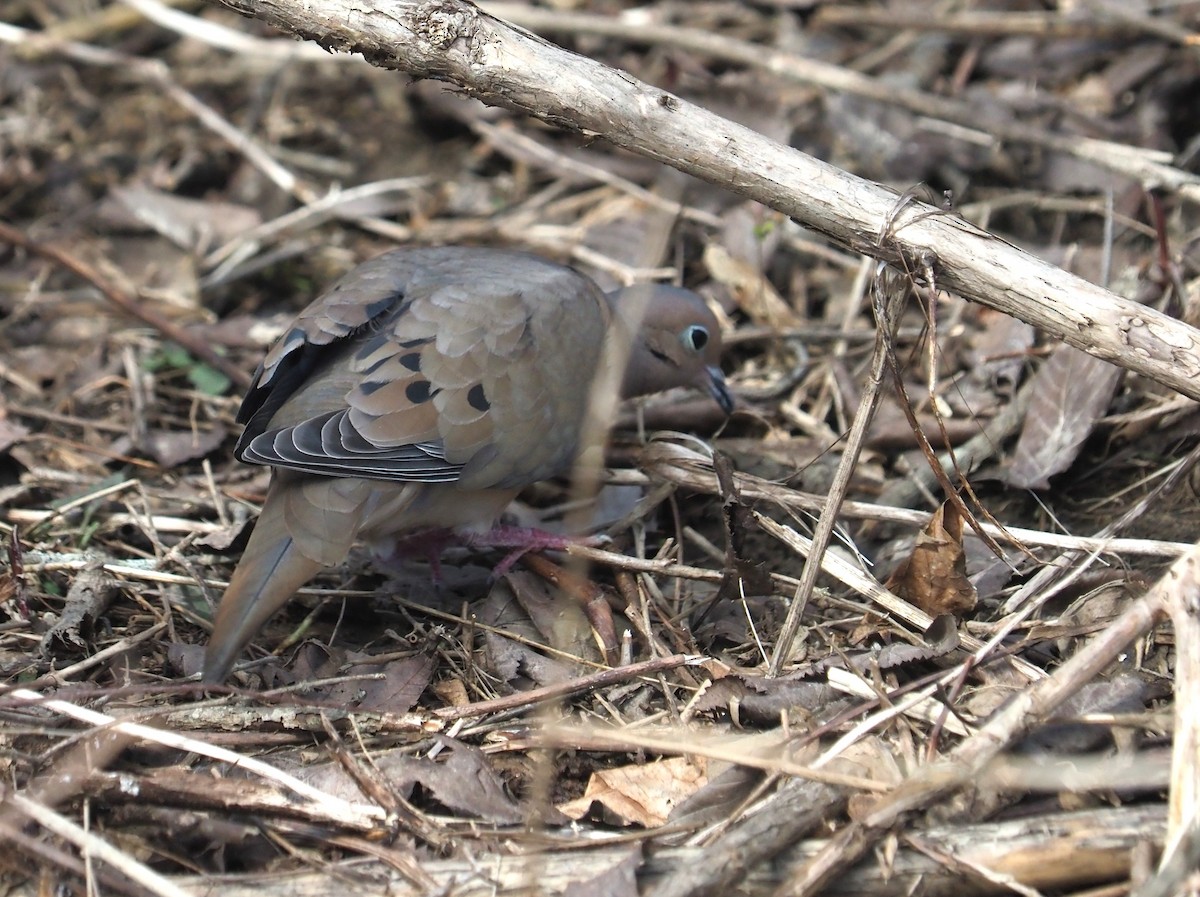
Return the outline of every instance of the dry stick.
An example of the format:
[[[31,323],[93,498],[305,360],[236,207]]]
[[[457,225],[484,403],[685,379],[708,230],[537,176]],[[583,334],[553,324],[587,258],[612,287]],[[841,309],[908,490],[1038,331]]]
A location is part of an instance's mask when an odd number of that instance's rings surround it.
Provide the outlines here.
[[[1022,692],[943,761],[924,766],[838,833],[798,874],[776,892],[778,897],[816,894],[850,866],[908,812],[926,806],[953,791],[970,786],[982,769],[1010,744],[1029,731],[1033,725],[1050,714],[1087,681],[1096,676],[1131,643],[1163,620],[1171,606],[1176,590],[1193,598],[1200,587],[1200,544],[1194,545],[1190,552],[1179,559],[1154,586],[1101,633],[1051,675]]]
[[[308,202],[316,198],[311,189],[272,157],[265,146],[221,117],[216,111],[182,88],[175,82],[167,65],[160,60],[131,56],[101,47],[47,37],[42,33],[22,28],[0,21],[0,42],[16,46],[19,52],[30,54],[52,53],[61,54],[76,62],[120,70],[123,75],[144,81],[161,90],[184,109],[195,116],[202,125],[215,133],[280,189],[293,195],[302,202]]]
[[[1125,538],[1098,536],[1080,536],[1010,527],[1000,528],[984,523],[983,530],[996,538],[1012,538],[1025,545],[1110,553],[1116,555],[1128,554],[1174,559],[1190,550],[1191,543]],[[664,479],[710,495],[719,495],[716,479],[711,470],[699,469],[688,462],[708,461],[695,453],[680,451],[677,445],[671,449],[677,453],[679,463],[657,451],[660,442],[643,451],[640,466],[654,474],[656,480]],[[744,498],[771,502],[795,512],[819,514],[828,502],[825,496],[797,491],[742,472],[735,472],[735,482]],[[927,525],[931,517],[930,512],[848,500],[841,505],[840,512],[844,517],[900,524],[917,530]],[[622,555],[572,546],[569,551],[620,567]],[[648,572],[661,572],[665,561],[639,561],[646,566],[631,569]],[[645,485],[649,480],[646,476],[623,474],[619,483]],[[684,578],[706,578],[691,575],[696,568],[681,568]]]
[[[948,217],[924,217],[932,208],[912,209],[901,236],[873,251],[870,238],[894,201],[889,194],[658,91],[491,20],[467,4],[448,0],[435,4],[409,2],[308,5],[247,1],[228,4],[333,47],[362,50],[369,58],[407,69],[417,75],[457,81],[470,93],[531,111],[547,120],[597,134],[709,180],[724,183],[833,236],[844,245],[893,261],[931,259],[944,282],[964,295],[1021,317],[1104,359],[1115,360],[1197,399],[1200,388],[1193,380],[1198,367],[1195,331],[1044,264],[987,234]]]
[[[43,689],[60,688],[70,683],[76,677],[89,670],[107,663],[113,658],[128,652],[135,646],[157,639],[167,626],[167,622],[160,622],[133,636],[122,638],[105,648],[90,655],[74,664],[44,674],[32,680],[22,683],[27,689],[35,691]]]
[[[854,70],[698,29],[657,24],[600,14],[566,11],[505,2],[484,2],[484,12],[536,32],[607,37],[638,44],[670,46],[767,72],[783,80],[863,97],[951,123],[948,134],[971,128],[971,135],[1038,145],[1081,158],[1140,182],[1181,190],[1193,201],[1200,199],[1200,180],[1170,164],[1170,153],[1075,136],[1059,136],[1020,122],[997,123],[987,136],[976,130],[977,111],[970,103],[912,88],[904,89]],[[1098,21],[1068,20],[1056,15],[997,13],[967,13],[905,22],[906,30],[932,30],[965,33],[1028,33],[1049,36],[1147,33],[1185,46],[1191,43],[1191,33],[1182,25],[1110,6],[1105,12],[1111,19]],[[254,59],[359,62],[348,57],[329,57],[283,40],[255,38],[211,22],[170,9],[155,0],[125,0],[157,24],[197,41]],[[842,13],[855,17],[852,25],[870,24],[872,11],[853,6]],[[836,7],[826,7],[814,19],[813,26],[832,24]],[[895,16],[885,12],[879,15],[889,28],[896,28]]]
[[[707,227],[720,228],[723,220],[719,216],[701,209],[684,206],[602,167],[555,149],[532,136],[512,128],[504,128],[479,119],[466,122],[475,133],[487,139],[496,150],[514,159],[519,158],[560,176],[582,178],[588,181],[606,185],[658,211],[690,220]]]
[[[538,688],[501,698],[467,704],[460,707],[449,707],[434,711],[433,715],[439,719],[448,721],[466,718],[473,718],[530,706],[561,699],[579,692],[607,687],[620,682],[665,671],[692,663],[694,659],[684,655],[677,654],[640,663],[605,670],[553,685]]]
[[[235,257],[240,249],[254,248],[287,232],[294,234],[312,229],[341,214],[340,207],[354,204],[366,199],[397,193],[406,193],[427,185],[431,180],[427,177],[392,178],[360,185],[343,190],[334,190],[282,215],[239,234],[208,254],[204,261],[205,269],[215,268]]]
[[[916,850],[904,839],[878,863],[864,863],[836,885],[838,895],[866,894],[878,897],[910,897],[914,893],[960,894],[1003,893],[997,886],[977,888],[956,869],[930,859],[928,848],[977,864],[1057,893],[1076,892],[1094,882],[1097,869],[1116,877],[1129,874],[1131,853],[1148,839],[1160,840],[1166,811],[1156,806],[1125,806],[1045,815],[999,823],[938,826],[918,833],[925,851]],[[707,865],[723,862],[720,846],[678,847],[658,843],[645,850],[644,833],[617,835],[566,849],[548,849],[543,842],[515,854],[488,853],[481,847],[495,837],[486,831],[464,832],[482,846],[453,859],[421,857],[421,868],[442,884],[440,894],[560,894],[582,881],[613,881],[620,865],[638,862],[638,883],[651,895],[656,884],[687,866],[702,875]],[[410,885],[406,874],[376,865],[368,875],[344,875],[330,888],[330,867],[320,866],[287,875],[258,876],[242,887],[227,877],[217,885],[211,876],[191,875],[177,881],[203,897],[291,897],[326,894],[335,889],[339,897],[372,897],[385,892],[396,897],[424,897],[431,892]],[[770,885],[810,854],[819,842],[805,840],[787,845],[774,864],[762,864],[716,895],[769,893]],[[535,866],[543,874],[536,889],[529,886],[530,851],[540,847]],[[1102,893],[1121,894],[1125,891],[1085,891],[1095,897]],[[606,893],[627,893],[618,886],[608,886]],[[747,840],[746,851],[755,852],[758,842]],[[804,812],[803,801],[796,802],[794,811]],[[765,839],[776,833],[765,827]]]
[[[868,434],[869,427],[881,395],[884,372],[888,362],[887,343],[899,318],[899,307],[903,298],[893,294],[876,296],[877,337],[869,378],[860,400],[829,494],[828,502],[822,511],[812,537],[811,551],[806,557],[799,582],[777,639],[768,668],[768,676],[778,676],[790,657],[792,644],[799,629],[803,612],[822,569],[826,550],[838,520],[838,509],[849,489],[850,478]],[[878,278],[871,289],[884,290]]]
[[[1197,832],[1197,826],[1194,819],[1189,830],[1180,834],[1186,836],[1173,842],[1157,874],[1133,892],[1133,897],[1176,897],[1183,894],[1196,894],[1195,888],[1187,888],[1187,882],[1196,875],[1195,870],[1200,867],[1200,837]]]
[[[384,823],[384,813],[376,806],[347,801],[329,794],[259,760],[173,732],[142,723],[127,722],[74,704],[69,701],[51,698],[24,688],[17,688],[4,693],[3,698],[5,702],[42,707],[96,727],[105,727],[105,737],[112,733],[112,742],[108,749],[119,748],[141,741],[199,754],[255,774],[281,788],[285,797],[296,807],[307,808],[329,822],[359,831],[373,831]]]
[[[1171,784],[1169,791],[1168,837],[1162,873],[1165,877],[1173,856],[1187,852],[1196,854],[1200,823],[1200,593],[1193,566],[1176,572],[1186,557],[1172,567],[1165,580],[1174,575],[1174,581],[1166,599],[1174,630],[1176,651],[1176,664],[1174,674],[1174,720]],[[1187,863],[1186,868],[1195,868],[1194,863]]]
[[[47,830],[78,847],[82,852],[110,865],[159,897],[193,897],[192,892],[181,888],[172,881],[139,862],[127,853],[100,837],[84,829],[39,803],[14,792],[9,794],[5,799],[11,806],[12,810],[34,820]],[[4,820],[3,828],[8,828],[8,820]]]
[[[680,730],[672,728],[665,731],[649,731],[637,728],[613,729],[590,725],[560,724],[552,722],[537,730],[531,730],[525,737],[525,744],[541,747],[551,746],[595,751],[604,750],[627,752],[637,749],[659,753],[701,757],[837,787],[877,793],[888,790],[885,783],[866,777],[796,762],[785,756],[772,756],[753,751],[748,752],[740,739],[726,737],[706,738],[689,729]],[[509,739],[509,746],[520,744],[514,739]]]
[[[849,27],[859,29],[867,27],[885,28],[892,32],[900,26],[907,30],[970,36],[1024,36],[1057,40],[1083,38],[1100,39],[1140,37],[1148,30],[1132,21],[1121,21],[1113,19],[1111,8],[1090,19],[1064,15],[1060,12],[971,10],[947,13],[933,8],[922,9],[915,7],[905,9],[904,22],[898,22],[896,11],[882,7],[873,8],[859,4],[821,6],[808,24],[813,28]]]
[[[931,489],[937,483],[938,471],[956,464],[964,475],[972,473],[997,454],[1007,438],[1022,427],[1034,390],[1034,378],[1029,378],[1021,387],[1014,398],[996,416],[981,425],[980,432],[964,443],[936,457],[936,466],[923,465],[911,471],[908,477],[894,481],[885,487],[879,495],[877,504],[910,509],[918,500],[922,489]],[[1024,544],[1026,540],[1015,534],[1020,531],[1007,530],[1008,535]],[[983,524],[984,531],[994,536],[1002,535]]]
[[[1102,539],[1113,535],[1129,527],[1152,507],[1158,504],[1188,477],[1200,460],[1200,445],[1178,462],[1168,476],[1131,508],[1127,509],[1119,518],[1106,524],[1096,535]],[[1061,583],[1064,575],[1063,571],[1082,562],[1086,553],[1095,554],[1094,550],[1085,549],[1081,546],[1070,550],[1048,563],[1000,606],[1000,613],[1006,616],[1016,613],[1036,595],[1043,594],[1055,583]],[[1086,559],[1089,565],[1094,557]]]
[[[89,283],[101,292],[108,301],[125,313],[155,329],[168,339],[182,347],[195,358],[218,370],[242,388],[249,387],[250,379],[245,372],[215,351],[209,343],[179,326],[152,309],[141,305],[113,284],[86,262],[58,247],[34,241],[18,230],[0,221],[0,240],[25,249],[57,264]]]
[[[638,44],[665,45],[765,72],[788,81],[870,99],[891,108],[896,107],[967,130],[981,138],[1031,144],[1085,160],[1120,175],[1156,187],[1178,190],[1192,202],[1200,201],[1200,178],[1171,165],[1169,153],[1072,135],[1056,135],[1039,126],[1013,121],[991,123],[987,134],[978,130],[978,110],[972,103],[911,88],[904,88],[847,68],[700,29],[629,21],[610,16],[545,9],[530,6],[499,2],[483,4],[487,12],[534,31],[607,37]],[[1190,36],[1186,29],[1166,27],[1166,39],[1182,42]],[[1135,27],[1163,29],[1145,16],[1139,17]]]
[[[646,897],[711,897],[728,894],[746,875],[747,871],[793,847],[825,822],[840,815],[846,803],[845,789],[821,783],[795,779],[785,783],[764,807],[740,819],[717,842],[706,848],[704,862],[675,864],[670,872],[645,892]]]
[[[986,232],[924,203],[911,203],[896,217],[896,195],[604,65],[572,53],[488,15],[464,0],[310,0],[221,0],[225,5],[332,49],[360,52],[371,62],[422,77],[455,82],[466,93],[487,102],[525,111],[547,122],[591,136],[597,136],[768,205],[825,234],[843,246],[911,270],[933,270],[944,287],[1026,321],[1091,354],[1143,374],[1192,398],[1200,399],[1200,332],[1165,315],[1122,298],[1030,255]],[[1200,191],[1200,180],[1165,166],[1143,173],[1150,181]],[[1105,144],[1105,154],[1127,160],[1144,158],[1145,152]],[[884,222],[893,225],[880,242]]]

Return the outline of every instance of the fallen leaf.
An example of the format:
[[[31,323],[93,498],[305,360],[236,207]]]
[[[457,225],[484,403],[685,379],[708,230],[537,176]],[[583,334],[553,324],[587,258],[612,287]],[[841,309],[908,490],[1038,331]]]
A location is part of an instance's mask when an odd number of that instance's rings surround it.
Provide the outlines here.
[[[745,261],[734,257],[728,250],[716,243],[710,243],[704,253],[704,262],[714,280],[728,287],[741,309],[756,323],[779,329],[789,329],[803,326],[799,317],[773,286],[761,270]]]
[[[118,583],[105,571],[102,562],[94,561],[81,570],[72,582],[59,621],[44,634],[40,647],[41,655],[60,657],[66,652],[73,656],[86,649],[94,631],[97,621],[101,619],[118,592]]]
[[[955,504],[946,501],[934,514],[925,528],[918,534],[911,554],[889,578],[886,587],[932,616],[947,614],[962,615],[973,609],[977,600],[977,594],[966,573],[966,558],[962,544],[963,522]]]
[[[1060,345],[1051,354],[1030,385],[1033,395],[1015,452],[1002,478],[1011,485],[1031,489],[1046,489],[1050,477],[1070,467],[1096,423],[1106,412],[1121,379],[1122,369],[1067,345]]]
[[[573,819],[581,819],[590,811],[593,803],[598,803],[625,824],[635,824],[649,828],[664,825],[672,809],[707,783],[707,764],[703,758],[676,757],[661,761],[600,771],[593,774],[583,796],[560,806],[560,812]]]

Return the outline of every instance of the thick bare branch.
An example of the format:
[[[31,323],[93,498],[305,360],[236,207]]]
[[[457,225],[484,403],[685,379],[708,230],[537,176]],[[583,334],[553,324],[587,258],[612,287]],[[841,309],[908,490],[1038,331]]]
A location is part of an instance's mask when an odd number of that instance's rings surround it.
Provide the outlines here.
[[[450,81],[487,103],[511,107],[586,136],[595,135],[777,209],[844,246],[916,272],[933,271],[940,286],[1017,317],[1096,356],[1145,375],[1192,398],[1200,399],[1200,335],[1193,328],[1092,285],[932,206],[912,201],[783,145],[612,68],[567,51],[485,13],[464,0],[316,0],[221,0],[225,5],[337,51],[362,53],[370,62],[421,77]]]

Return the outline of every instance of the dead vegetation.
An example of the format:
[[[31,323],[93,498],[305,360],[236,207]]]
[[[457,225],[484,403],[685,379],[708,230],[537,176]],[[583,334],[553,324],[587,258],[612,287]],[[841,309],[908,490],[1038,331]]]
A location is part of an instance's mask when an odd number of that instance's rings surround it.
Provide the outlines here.
[[[1196,887],[1199,779],[1194,401],[943,288],[957,276],[913,255],[887,270],[768,207],[595,140],[289,38],[219,7],[141,0],[112,4],[0,2],[0,531],[8,550],[0,575],[0,741],[3,747],[0,871],[10,893],[360,893],[429,894],[1170,893]],[[571,262],[607,286],[643,279],[677,280],[702,292],[723,315],[727,373],[742,405],[728,423],[702,398],[669,395],[627,412],[591,522],[615,544],[529,562],[493,583],[490,556],[454,548],[436,586],[424,562],[378,563],[366,554],[322,577],[267,628],[230,689],[204,693],[194,684],[207,624],[265,488],[266,472],[231,460],[240,387],[290,315],[351,264],[397,243],[505,244]],[[586,56],[895,190],[897,214],[914,194],[1114,293],[1191,325],[1196,321],[1197,4],[955,5],[932,16],[924,3],[597,2],[486,7]],[[513,512],[551,527],[566,514],[561,483],[532,488]],[[1194,330],[1157,362],[1191,376]],[[615,634],[600,646],[584,611],[610,604]]]

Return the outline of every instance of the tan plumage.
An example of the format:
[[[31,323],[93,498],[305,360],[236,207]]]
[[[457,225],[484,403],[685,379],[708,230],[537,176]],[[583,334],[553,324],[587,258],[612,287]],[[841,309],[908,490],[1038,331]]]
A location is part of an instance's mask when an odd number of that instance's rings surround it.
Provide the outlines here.
[[[386,545],[398,535],[424,529],[489,527],[523,486],[569,471],[576,456],[590,388],[608,340],[627,341],[630,355],[620,391],[627,397],[684,385],[708,390],[728,413],[733,404],[719,370],[720,332],[710,312],[695,293],[670,287],[636,287],[605,296],[591,280],[571,269],[528,254],[502,250],[448,247],[394,250],[358,266],[305,309],[265,357],[238,416],[247,425],[235,451],[240,460],[274,467],[265,506],[218,610],[205,661],[204,680],[223,681],[246,644],[271,615],[323,567],[342,563],[355,540]]]

